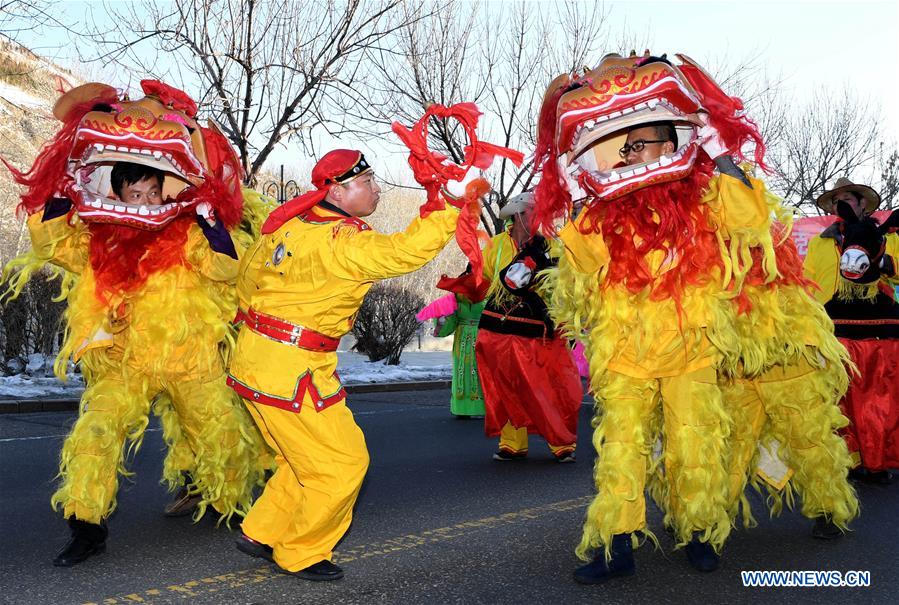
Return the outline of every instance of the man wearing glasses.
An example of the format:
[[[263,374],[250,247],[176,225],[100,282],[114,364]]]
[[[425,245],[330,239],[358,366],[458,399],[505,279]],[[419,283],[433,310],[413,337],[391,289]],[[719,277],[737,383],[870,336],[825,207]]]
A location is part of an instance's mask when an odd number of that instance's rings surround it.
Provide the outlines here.
[[[376,281],[412,272],[433,259],[454,234],[461,200],[445,194],[446,208],[415,219],[404,232],[389,235],[376,233],[360,217],[370,216],[378,206],[381,192],[371,168],[360,151],[342,149],[329,152],[314,166],[311,179],[315,189],[284,204],[270,215],[262,229],[261,237],[243,258],[238,277],[241,327],[227,382],[245,400],[250,413],[276,457],[277,469],[244,521],[236,546],[244,553],[274,562],[286,573],[311,581],[339,580],[344,572],[331,561],[332,550],[351,524],[353,508],[370,461],[363,434],[345,403],[345,391],[336,372],[339,339],[349,332],[366,293]]]
[[[624,160],[627,165],[653,162],[661,156],[673,154],[676,150],[677,134],[672,122],[661,122],[656,124],[634,127],[628,133],[626,142],[619,150],[619,154]]]

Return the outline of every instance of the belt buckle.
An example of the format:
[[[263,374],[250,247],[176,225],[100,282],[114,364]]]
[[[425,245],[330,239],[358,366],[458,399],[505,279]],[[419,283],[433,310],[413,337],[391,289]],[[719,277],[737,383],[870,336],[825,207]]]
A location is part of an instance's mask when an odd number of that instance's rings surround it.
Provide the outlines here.
[[[289,343],[294,346],[298,346],[300,339],[303,329],[301,326],[294,326],[290,332]]]

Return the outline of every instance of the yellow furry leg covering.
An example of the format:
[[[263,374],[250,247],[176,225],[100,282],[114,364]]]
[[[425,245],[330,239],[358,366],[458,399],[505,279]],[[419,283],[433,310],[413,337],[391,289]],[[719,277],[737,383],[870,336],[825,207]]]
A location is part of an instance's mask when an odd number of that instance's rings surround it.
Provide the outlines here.
[[[728,484],[727,462],[731,421],[725,409],[714,369],[710,367],[679,376],[660,379],[663,414],[663,459],[665,478],[663,485],[666,491],[660,498],[665,504],[665,525],[674,528],[679,547],[691,540],[694,532],[702,532],[702,538],[718,551],[729,536],[731,525],[727,512]]]
[[[725,408],[733,423],[729,442],[730,450],[728,465],[728,514],[733,524],[742,511],[743,526],[749,528],[757,524],[752,514],[750,505],[745,495],[745,488],[756,467],[758,456],[758,446],[759,438],[767,418],[762,400],[753,381],[744,380],[719,382]]]
[[[829,364],[824,367],[814,367],[804,358],[799,362],[785,368],[777,367],[765,373],[758,381],[757,385],[768,415],[771,435],[780,442],[780,452],[784,460],[795,472],[784,492],[773,494],[769,501],[774,515],[781,510],[784,496],[790,505],[791,489],[795,488],[802,500],[802,515],[811,518],[826,514],[839,528],[846,529],[849,522],[858,515],[858,500],[855,492],[848,482],[847,474],[853,463],[845,442],[835,431],[849,424],[847,418],[842,415],[837,405],[839,395],[834,393],[846,378],[844,368]]]
[[[598,454],[594,470],[594,478],[597,494],[588,508],[581,541],[576,550],[577,556],[585,561],[591,559],[596,549],[604,545],[607,559],[610,555],[611,536],[623,533],[646,532],[644,485],[650,466],[654,435],[651,429],[651,419],[654,408],[658,405],[659,397],[657,381],[650,379],[638,379],[607,371],[602,377],[595,377],[594,382],[597,387],[597,414],[594,420],[593,444]]]
[[[203,495],[194,519],[201,518],[210,504],[221,516],[226,525],[234,515],[245,516],[251,505],[253,489],[264,482],[264,471],[272,465],[270,453],[243,406],[242,402],[226,384],[223,374],[210,381],[185,381],[167,386],[172,398],[161,398],[159,410],[169,451],[164,470],[164,479],[172,490],[182,483],[182,471],[189,472],[194,482],[191,488]],[[188,459],[186,444],[191,455]]]
[[[127,454],[133,454],[139,448],[144,431],[148,423],[149,401],[146,394],[146,384],[126,384],[120,377],[122,372],[110,372],[102,375],[90,383],[82,397],[80,415],[64,443],[61,455],[60,470],[61,484],[50,500],[53,508],[62,507],[66,518],[73,516],[80,520],[97,524],[116,508],[117,474],[129,475],[124,466],[127,440]]]

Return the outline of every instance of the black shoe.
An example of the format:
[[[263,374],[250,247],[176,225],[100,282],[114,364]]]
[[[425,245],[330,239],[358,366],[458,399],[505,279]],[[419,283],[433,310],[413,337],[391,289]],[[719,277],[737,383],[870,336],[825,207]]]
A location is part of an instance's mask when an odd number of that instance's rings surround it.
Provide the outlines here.
[[[701,541],[699,532],[697,532],[686,546],[685,551],[690,565],[695,569],[702,572],[710,572],[715,571],[718,567],[720,557],[708,542]]]
[[[865,481],[867,478],[867,471],[864,467],[858,466],[853,468],[848,471],[848,479],[855,481]]]
[[[310,581],[333,581],[338,580],[344,577],[344,572],[340,567],[328,560],[323,560],[304,569],[294,572],[283,571],[285,573]]]
[[[183,486],[176,494],[172,501],[165,506],[163,514],[167,517],[180,517],[192,514],[197,508],[202,499],[201,493],[195,493],[191,494],[187,486]]]
[[[505,449],[500,449],[493,454],[493,460],[500,461],[504,461],[523,460],[527,457],[527,452],[513,452],[509,450]]]
[[[578,568],[573,573],[575,581],[581,584],[600,584],[616,577],[624,577],[634,575],[635,571],[631,534],[618,534],[613,537],[611,547],[611,559],[607,562],[605,556],[605,550],[601,549],[592,562]]]
[[[72,537],[65,547],[57,555],[53,561],[53,566],[64,567],[71,567],[87,559],[91,556],[105,552],[105,540],[108,534],[105,524],[98,525],[78,520],[72,516],[68,521]]]
[[[812,537],[817,539],[830,540],[841,537],[843,533],[841,529],[835,525],[829,517],[825,516],[820,516],[815,518],[814,524],[812,530]]]
[[[574,450],[566,450],[555,454],[557,462],[561,462],[559,463],[565,464],[569,462],[577,462],[577,460],[574,456]]]
[[[237,538],[235,544],[238,550],[248,555],[274,562],[273,555],[273,548],[266,544],[257,541],[250,538],[242,532]]]
[[[880,471],[868,471],[866,480],[871,483],[881,485],[888,485],[893,482],[893,478],[891,474],[888,470],[884,470]]]

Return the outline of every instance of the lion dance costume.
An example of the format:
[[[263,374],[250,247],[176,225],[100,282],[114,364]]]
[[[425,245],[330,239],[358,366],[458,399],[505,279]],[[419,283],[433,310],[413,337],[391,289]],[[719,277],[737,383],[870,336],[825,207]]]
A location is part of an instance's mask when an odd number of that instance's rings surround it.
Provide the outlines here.
[[[605,550],[574,575],[581,582],[597,582],[634,572],[632,548],[635,533],[653,536],[646,527],[644,490],[647,483],[694,567],[709,570],[717,565],[717,552],[729,535],[759,438],[778,437],[786,462],[798,472],[790,479],[803,498],[803,512],[811,516],[825,515],[842,528],[857,512],[857,501],[845,478],[850,458],[835,429],[846,423],[835,404],[846,384],[845,351],[834,339],[827,315],[807,295],[798,259],[778,252],[789,247],[785,231],[771,220],[777,203],[760,182],[743,174],[726,154],[738,155],[743,143],[755,143],[755,160],[763,166],[764,145],[754,125],[742,115],[739,101],[728,96],[694,63],[682,55],[678,66],[646,54],[642,57],[609,55],[591,72],[557,77],[547,90],[540,116],[536,160],[542,172],[534,220],[547,232],[554,232],[554,221],[568,216],[575,200],[584,203],[584,211],[557,232],[565,250],[554,278],[553,314],[574,338],[584,335],[597,409],[593,441],[599,455],[594,475],[598,494],[590,506],[577,554],[587,561],[598,548]],[[675,126],[674,152],[638,165],[615,163],[629,129],[661,122]],[[734,413],[734,394],[754,389],[740,404],[757,415],[751,424]],[[732,171],[713,174],[718,156],[725,156]],[[765,330],[757,343],[748,333],[747,326]],[[662,444],[661,457],[651,456],[657,440]]]
[[[116,507],[117,473],[127,475],[125,456],[140,446],[151,408],[160,416],[168,452],[164,465],[164,480],[175,490],[188,472],[193,481],[188,489],[201,495],[196,519],[211,505],[226,520],[249,509],[253,487],[260,483],[266,463],[264,445],[238,399],[225,383],[225,358],[232,339],[230,323],[236,313],[237,250],[247,246],[252,235],[237,228],[245,211],[240,185],[241,168],[225,137],[211,123],[207,128],[195,122],[196,105],[187,95],[158,81],[142,81],[145,98],[129,102],[108,85],[88,84],[69,91],[55,104],[54,114],[63,124],[26,174],[10,168],[17,182],[27,187],[19,208],[26,212],[34,249],[9,263],[7,294],[17,295],[33,273],[49,262],[53,273],[62,277],[61,297],[67,300],[65,339],[55,365],[56,374],[63,379],[69,358],[80,364],[86,383],[78,418],[63,446],[60,467],[61,484],[51,499],[69,521],[74,536],[87,537],[87,556],[105,548],[105,520]],[[163,172],[162,205],[134,205],[122,202],[110,188],[111,167],[120,162],[150,166]],[[84,559],[59,556],[56,565],[70,565]],[[198,217],[197,208],[215,221]]]

